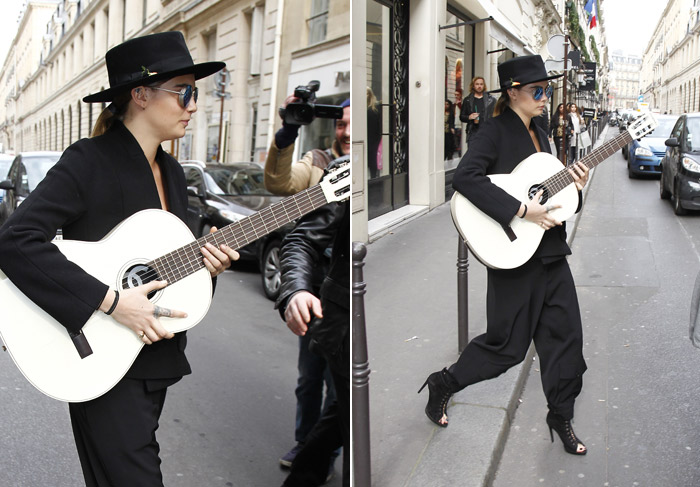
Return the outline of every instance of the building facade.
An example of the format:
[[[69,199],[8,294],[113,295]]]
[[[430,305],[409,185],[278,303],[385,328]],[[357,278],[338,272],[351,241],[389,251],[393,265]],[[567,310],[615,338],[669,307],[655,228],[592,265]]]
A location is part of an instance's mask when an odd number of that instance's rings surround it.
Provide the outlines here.
[[[183,33],[195,63],[217,60],[227,62],[226,78],[214,76],[199,81],[198,109],[183,138],[164,144],[164,148],[181,160],[232,162],[247,161],[264,162],[275,124],[279,122],[277,107],[286,96],[286,78],[295,57],[304,49],[311,50],[335,42],[338,49],[325,59],[326,63],[346,62],[344,72],[349,72],[349,0],[334,2],[327,0],[91,0],[28,0],[18,26],[18,32],[0,72],[0,85],[5,103],[0,105],[0,141],[6,151],[61,150],[80,138],[88,136],[104,105],[84,104],[81,98],[109,86],[104,57],[107,50],[130,38],[174,29]]]
[[[614,109],[638,109],[640,101],[640,77],[642,65],[642,58],[635,55],[627,55],[623,51],[615,50],[610,57],[609,72],[610,94],[611,107]]]
[[[450,198],[452,174],[467,148],[463,124],[459,120],[459,111],[473,76],[483,76],[488,90],[498,88],[497,65],[514,56],[539,53],[545,60],[552,58],[546,44],[553,35],[562,34],[569,7],[581,16],[585,1],[567,2],[560,0],[363,0],[353,3],[352,45],[353,137],[353,240],[372,241],[389,231],[393,226],[442,204]],[[559,81],[551,107],[561,101],[563,81]],[[601,53],[606,56],[604,38],[597,42]],[[586,44],[592,34],[586,25]],[[367,103],[356,102],[366,94]],[[594,36],[604,36],[599,27]]]
[[[689,112],[700,111],[700,28],[700,0],[669,0],[643,55],[641,75],[641,91],[651,107],[657,109],[661,112],[679,114]]]

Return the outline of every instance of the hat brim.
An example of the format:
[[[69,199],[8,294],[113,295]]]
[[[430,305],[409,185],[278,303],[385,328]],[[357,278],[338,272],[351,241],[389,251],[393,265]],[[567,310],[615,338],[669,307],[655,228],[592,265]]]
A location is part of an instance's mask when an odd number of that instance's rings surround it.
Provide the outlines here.
[[[524,86],[528,84],[536,83],[538,82],[551,80],[560,78],[564,76],[563,72],[562,74],[554,75],[539,79],[531,80],[525,82],[521,82],[515,86],[509,86],[503,87],[493,90],[488,91],[487,93],[496,93],[503,92],[511,88],[515,88]]]
[[[187,74],[194,74],[196,80],[204,78],[218,72],[227,65],[223,62],[205,62],[180,69],[156,74],[143,78],[124,83],[84,97],[82,101],[86,103],[107,102],[111,102],[116,95],[130,89],[140,86],[146,86],[156,82]]]

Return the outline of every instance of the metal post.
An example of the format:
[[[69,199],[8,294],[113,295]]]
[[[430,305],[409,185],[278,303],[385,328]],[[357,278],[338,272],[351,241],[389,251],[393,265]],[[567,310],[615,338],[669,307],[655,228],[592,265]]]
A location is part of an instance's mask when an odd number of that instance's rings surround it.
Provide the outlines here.
[[[366,285],[363,278],[364,259],[366,255],[366,248],[364,244],[359,242],[353,242],[352,285],[352,418],[352,438],[353,470],[354,486],[371,487],[370,423],[369,418],[369,377],[370,371],[368,361],[364,301],[364,297]]]
[[[567,108],[568,71],[568,59],[569,37],[567,32],[566,34],[566,20],[564,23],[565,40],[564,45],[564,71],[562,95],[562,103],[564,108],[565,124],[569,115]],[[568,158],[567,135],[566,130],[562,130],[562,135],[560,157],[562,164],[566,167]]]
[[[468,342],[468,270],[469,266],[468,259],[468,250],[466,245],[462,238],[458,236],[457,283],[458,319],[458,352],[461,354]]]

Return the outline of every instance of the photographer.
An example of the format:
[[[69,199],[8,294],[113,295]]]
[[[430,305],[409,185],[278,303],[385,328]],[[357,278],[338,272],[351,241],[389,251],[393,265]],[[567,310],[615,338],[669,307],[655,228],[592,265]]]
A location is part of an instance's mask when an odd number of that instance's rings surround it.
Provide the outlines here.
[[[273,142],[269,149],[265,164],[265,187],[274,194],[289,196],[314,185],[320,181],[323,175],[323,171],[331,161],[349,153],[350,149],[350,100],[346,99],[341,105],[343,112],[343,118],[336,120],[335,137],[332,147],[324,150],[316,149],[309,151],[298,162],[292,162],[295,141],[298,135],[300,125],[289,124],[283,121],[283,126],[276,134]],[[284,100],[283,110],[291,103],[300,100],[293,95]]]
[[[288,114],[290,104],[296,103],[297,115],[302,118],[301,122],[308,123],[313,119],[300,103],[304,101],[293,95],[286,99],[280,113],[284,125],[276,134],[267,156],[265,168],[265,186],[270,192],[281,195],[291,195],[317,184],[323,176],[324,170],[332,161],[350,152],[350,111],[349,100],[344,101],[340,107],[325,107],[337,112],[342,111],[342,118],[336,119],[335,139],[330,150],[315,149],[306,153],[300,161],[292,162],[295,141],[300,125],[287,123],[297,118]],[[309,433],[322,415],[328,413],[330,404],[335,403],[336,395],[330,370],[325,359],[309,350],[311,336],[302,334],[299,338],[298,377],[295,393],[297,400],[295,431],[296,445],[279,459],[282,468],[291,468],[297,454],[302,448]],[[309,273],[307,290],[318,296],[321,286],[328,271],[330,260],[326,253],[320,253],[311,269],[306,269]],[[304,305],[300,302],[304,294],[281,293],[276,306],[289,326],[290,320],[287,316],[292,309],[301,309]],[[332,454],[326,466],[328,476],[332,475],[336,453]],[[312,81],[307,88],[307,100],[315,98],[313,94],[318,88]],[[323,400],[324,381],[326,385],[325,404]]]

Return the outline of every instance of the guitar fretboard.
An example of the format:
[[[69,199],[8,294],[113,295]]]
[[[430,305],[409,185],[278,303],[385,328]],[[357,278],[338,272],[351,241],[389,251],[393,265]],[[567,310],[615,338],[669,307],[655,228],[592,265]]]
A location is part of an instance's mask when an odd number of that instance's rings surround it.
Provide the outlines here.
[[[167,280],[169,285],[174,283],[186,277],[204,267],[203,258],[200,249],[207,243],[211,243],[217,247],[225,245],[233,249],[239,249],[252,242],[270,233],[288,223],[328,203],[320,185],[317,185],[271,205],[256,213],[232,223],[211,234],[202,237],[188,244],[145,264],[157,271],[158,278]]]
[[[580,162],[591,169],[605,160],[625,145],[632,141],[632,135],[627,131],[625,131],[613,139],[604,143],[601,147],[580,159]],[[550,197],[567,187],[574,181],[568,169],[565,168],[560,171],[540,184],[546,188]]]

